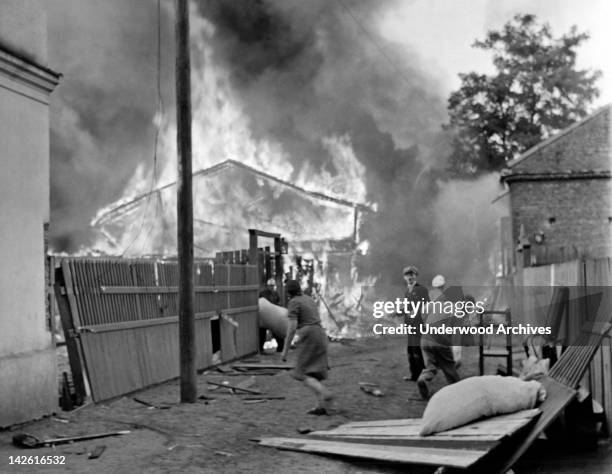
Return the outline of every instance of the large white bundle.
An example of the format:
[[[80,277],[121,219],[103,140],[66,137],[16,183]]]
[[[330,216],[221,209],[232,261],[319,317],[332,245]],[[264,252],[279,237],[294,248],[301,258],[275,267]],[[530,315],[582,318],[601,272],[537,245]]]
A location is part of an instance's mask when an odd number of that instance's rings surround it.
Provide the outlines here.
[[[423,415],[420,435],[425,436],[455,428],[484,417],[510,413],[533,408],[538,400],[538,393],[541,387],[540,383],[536,381],[524,381],[514,377],[490,376],[479,376],[467,378],[451,385],[446,386],[437,392],[430,400]]]
[[[283,307],[275,305],[264,298],[259,298],[258,304],[259,318],[259,327],[270,330],[275,338],[283,338],[286,336],[288,325],[288,310]]]

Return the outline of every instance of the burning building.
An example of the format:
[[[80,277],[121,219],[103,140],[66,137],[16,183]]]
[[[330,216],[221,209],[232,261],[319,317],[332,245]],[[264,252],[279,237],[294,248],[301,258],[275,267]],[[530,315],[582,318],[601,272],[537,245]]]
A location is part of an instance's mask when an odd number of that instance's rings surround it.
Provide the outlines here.
[[[405,74],[399,75],[345,9],[335,2],[280,1],[192,2],[191,21],[193,164],[196,256],[212,256],[218,251],[248,248],[248,227],[282,234],[291,244],[291,251],[326,276],[323,286],[339,288],[325,292],[332,313],[361,298],[357,283],[367,274],[377,277],[379,297],[402,294],[401,268],[409,263],[421,268],[424,283],[438,272],[453,278],[490,273],[480,260],[489,239],[488,198],[482,186],[474,194],[471,183],[453,187],[443,177],[444,142],[439,128],[445,119],[445,104],[440,86],[418,55],[395,48],[376,27],[370,33],[394,55]],[[129,80],[104,77],[103,84],[91,83],[87,63],[69,63],[66,75],[78,93],[61,97],[66,120],[55,123],[55,163],[63,164],[55,179],[55,218],[51,240],[53,251],[133,256],[175,254],[176,131],[170,87],[174,53],[165,40],[172,27],[173,9],[161,8],[161,32],[139,31],[138,41],[133,41],[134,25],[145,26],[134,18],[154,18],[150,6],[118,4],[94,2],[97,16],[105,14],[118,26],[109,42],[114,45],[120,36],[121,54],[100,54],[104,61],[122,60],[103,69],[126,71]],[[355,2],[350,10],[363,19],[375,20],[391,8],[392,2]],[[146,63],[129,46],[139,44],[149,51]],[[465,208],[475,209],[466,226]],[[87,226],[94,214],[95,237]],[[377,213],[366,212],[369,203],[376,203]],[[474,246],[475,229],[482,244]],[[98,38],[95,47],[106,47]]]
[[[293,250],[321,252],[335,247],[328,242],[349,241],[348,247],[354,249],[359,243],[359,223],[363,212],[372,212],[372,206],[335,197],[306,189],[234,160],[228,160],[193,173],[194,203],[194,244],[196,256],[207,257],[222,249],[248,248],[248,228],[260,228],[281,234],[294,245]],[[176,182],[172,182],[131,199],[114,203],[100,211],[92,223],[105,237],[100,252],[113,254],[144,254],[173,255],[176,248]]]
[[[360,286],[371,282],[356,274],[356,260],[367,251],[367,242],[361,240],[359,229],[363,214],[373,212],[373,206],[310,190],[233,160],[228,160],[193,173],[194,207],[194,252],[196,257],[212,257],[220,250],[248,248],[248,228],[257,228],[282,235],[289,243],[286,261],[287,273],[294,277],[298,274],[296,267],[308,274],[310,286],[315,286],[326,314],[340,326],[354,303],[350,295],[359,291]],[[173,256],[176,249],[176,182],[172,182],[133,198],[117,202],[100,211],[92,223],[103,235],[96,250],[104,254]]]

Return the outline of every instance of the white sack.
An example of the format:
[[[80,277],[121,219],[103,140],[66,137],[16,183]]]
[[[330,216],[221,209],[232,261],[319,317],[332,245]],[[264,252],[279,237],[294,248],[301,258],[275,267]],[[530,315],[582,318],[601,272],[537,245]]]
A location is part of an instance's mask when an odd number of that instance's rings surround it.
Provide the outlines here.
[[[492,376],[477,376],[465,379],[453,384],[446,386],[433,395],[428,404],[423,415],[420,435],[425,436],[455,428],[485,417],[516,412],[521,410],[534,408],[538,399],[538,392],[541,387],[540,383],[536,381],[523,381],[514,377]]]
[[[259,320],[259,327],[267,329],[271,331],[275,338],[285,338],[286,336],[288,325],[288,310],[283,307],[275,305],[264,298],[259,298],[258,302]]]

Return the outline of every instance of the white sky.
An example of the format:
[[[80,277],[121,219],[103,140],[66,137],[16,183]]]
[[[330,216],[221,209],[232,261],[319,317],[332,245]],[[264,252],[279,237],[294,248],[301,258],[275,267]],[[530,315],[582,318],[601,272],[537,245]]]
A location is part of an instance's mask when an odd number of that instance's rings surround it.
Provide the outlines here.
[[[386,14],[380,25],[382,33],[388,40],[403,44],[421,56],[424,65],[439,81],[445,95],[459,86],[458,72],[478,71],[486,73],[492,70],[490,56],[482,51],[471,47],[475,39],[483,39],[488,30],[498,29],[517,13],[533,13],[541,20],[551,24],[553,36],[557,37],[567,32],[575,24],[580,32],[588,32],[591,36],[578,51],[577,62],[579,68],[600,69],[604,73],[598,84],[602,94],[594,105],[599,106],[612,102],[612,55],[610,51],[612,44],[612,1],[608,0],[398,0],[398,8]]]

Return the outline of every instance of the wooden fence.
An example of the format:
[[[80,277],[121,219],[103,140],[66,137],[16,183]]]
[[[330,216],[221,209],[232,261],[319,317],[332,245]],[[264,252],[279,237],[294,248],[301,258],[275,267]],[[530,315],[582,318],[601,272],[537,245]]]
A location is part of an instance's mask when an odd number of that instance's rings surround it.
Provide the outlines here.
[[[522,301],[515,301],[515,305],[528,313],[530,308],[541,308],[549,304],[553,286],[566,286],[570,288],[570,300],[566,333],[567,339],[571,343],[584,325],[597,319],[612,319],[612,257],[593,259],[583,259],[534,267],[524,267],[518,281],[521,286]],[[606,338],[591,364],[587,380],[593,397],[604,407],[609,428],[612,428],[612,346],[610,338]],[[542,325],[542,318],[536,319],[537,315],[524,314],[526,322],[538,322]]]
[[[105,400],[174,378],[179,375],[178,317],[178,266],[176,262],[162,261],[151,259],[113,259],[67,258],[62,260],[56,274],[55,290],[67,344],[75,388],[82,394],[85,382],[81,377],[84,368],[94,401]],[[217,363],[228,361],[258,351],[257,299],[259,289],[256,266],[246,265],[195,262],[194,269],[197,368],[203,369]]]

